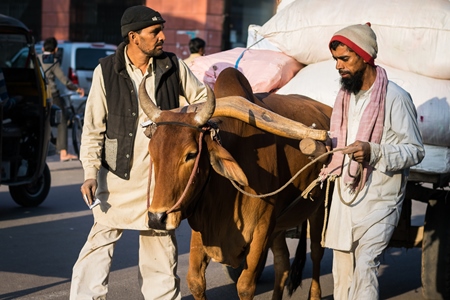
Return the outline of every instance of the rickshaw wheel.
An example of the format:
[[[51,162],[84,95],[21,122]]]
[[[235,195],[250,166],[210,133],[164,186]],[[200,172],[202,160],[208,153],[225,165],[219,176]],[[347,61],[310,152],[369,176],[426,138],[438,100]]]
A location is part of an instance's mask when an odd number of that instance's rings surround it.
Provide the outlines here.
[[[46,198],[50,190],[51,182],[51,176],[50,169],[46,163],[43,172],[35,182],[27,184],[14,186],[9,186],[10,195],[16,203],[24,207],[35,207],[41,204]]]

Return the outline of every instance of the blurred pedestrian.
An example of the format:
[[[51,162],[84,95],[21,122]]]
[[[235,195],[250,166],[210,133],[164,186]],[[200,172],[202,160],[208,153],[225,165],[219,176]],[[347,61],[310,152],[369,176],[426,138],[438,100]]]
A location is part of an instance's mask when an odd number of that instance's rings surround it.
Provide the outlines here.
[[[204,40],[200,38],[196,37],[196,38],[191,39],[189,43],[190,56],[183,61],[189,66],[191,66],[195,58],[206,55],[205,54],[205,50],[206,44]]]
[[[60,63],[56,55],[58,49],[57,44],[57,40],[53,37],[49,37],[44,41],[43,48],[43,53],[39,55],[42,65],[48,81],[48,88],[53,100],[53,103],[59,107],[62,111],[62,116],[60,124],[57,127],[56,149],[60,156],[60,162],[68,161],[78,159],[77,155],[70,154],[68,150],[68,113],[67,109],[68,105],[63,97],[60,96],[60,93],[57,87],[56,80],[58,80],[70,90],[75,91],[82,97],[84,96],[84,89],[72,83],[64,74],[61,68]]]

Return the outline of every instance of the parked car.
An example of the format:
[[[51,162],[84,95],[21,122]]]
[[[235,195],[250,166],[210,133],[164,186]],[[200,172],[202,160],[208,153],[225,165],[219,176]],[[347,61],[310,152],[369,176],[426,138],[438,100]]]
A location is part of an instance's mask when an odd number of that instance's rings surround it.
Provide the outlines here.
[[[46,161],[50,136],[50,122],[56,110],[52,109],[51,99],[47,98],[46,81],[35,50],[33,37],[29,29],[20,21],[14,18],[0,14],[0,64],[4,77],[8,95],[15,101],[10,101],[8,106],[0,105],[0,163],[1,167],[0,184],[9,186],[11,196],[15,202],[22,206],[28,207],[37,206],[45,200],[49,192],[51,184],[51,174]]]
[[[60,40],[58,43],[58,50],[56,57],[60,59],[61,67],[64,73],[71,81],[84,89],[87,96],[89,92],[92,82],[93,71],[98,64],[100,58],[105,57],[116,52],[117,46],[112,44],[108,44],[101,42],[92,43],[84,42],[75,42]],[[83,103],[86,99],[86,97],[80,97],[74,94],[71,98],[73,105],[79,114],[84,108]],[[58,82],[57,83],[60,94],[70,94],[70,91],[65,86]],[[43,41],[42,41],[35,45],[41,52],[43,47]]]

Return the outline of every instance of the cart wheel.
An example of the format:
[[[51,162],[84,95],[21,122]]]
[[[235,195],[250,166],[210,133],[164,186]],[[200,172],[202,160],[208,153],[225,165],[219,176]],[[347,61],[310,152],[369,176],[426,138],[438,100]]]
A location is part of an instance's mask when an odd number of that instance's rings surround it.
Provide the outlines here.
[[[82,128],[83,126],[81,117],[78,115],[77,115],[73,118],[72,129],[72,139],[74,150],[78,157],[80,156],[80,148],[81,142]]]
[[[450,299],[450,220],[448,216],[450,215],[450,203],[446,203],[445,196],[441,199],[435,200],[430,200],[428,205],[425,218],[424,233],[422,247],[422,277],[423,295],[425,299]]]
[[[35,182],[27,184],[14,186],[9,186],[10,195],[16,203],[24,207],[35,207],[41,204],[46,198],[49,192],[51,184],[51,176],[50,169],[46,163],[43,172],[37,179]]]

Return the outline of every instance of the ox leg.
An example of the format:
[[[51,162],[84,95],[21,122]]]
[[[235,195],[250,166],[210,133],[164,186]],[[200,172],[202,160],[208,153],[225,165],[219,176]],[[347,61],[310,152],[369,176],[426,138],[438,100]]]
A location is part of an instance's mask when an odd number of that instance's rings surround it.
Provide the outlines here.
[[[249,251],[246,257],[246,262],[243,270],[237,282],[236,286],[238,295],[240,300],[249,300],[253,299],[255,294],[257,277],[261,267],[260,262],[265,256],[264,254],[266,253],[268,240],[267,233],[268,232],[267,227],[262,226],[257,228],[254,232],[253,239],[249,247]]]
[[[312,267],[313,271],[311,284],[310,291],[310,300],[321,300],[320,272],[321,261],[324,254],[324,249],[321,245],[322,232],[324,219],[324,211],[323,207],[319,207],[319,209],[309,218],[310,230],[311,253]]]
[[[284,288],[289,274],[290,265],[289,256],[289,250],[286,243],[285,231],[281,231],[275,238],[272,243],[271,249],[273,253],[274,260],[274,264],[275,278],[274,287],[272,296],[272,300],[281,300],[283,297]]]
[[[206,269],[210,261],[210,257],[206,253],[204,250],[202,241],[200,233],[192,230],[191,237],[190,249],[189,260],[189,266],[187,274],[187,283],[190,290],[195,300],[206,300]]]
[[[289,296],[292,296],[296,289],[301,285],[303,278],[303,270],[306,262],[307,242],[307,221],[304,221],[300,229],[300,235],[294,259],[292,263],[288,279],[287,285]]]

